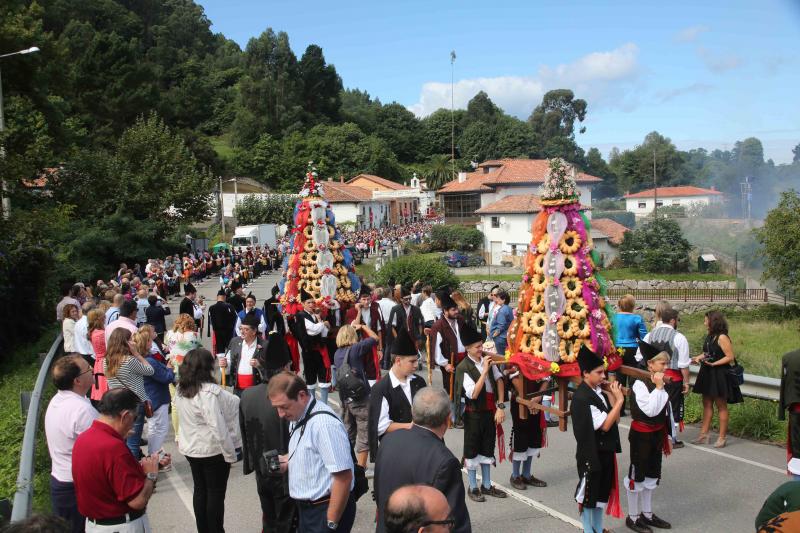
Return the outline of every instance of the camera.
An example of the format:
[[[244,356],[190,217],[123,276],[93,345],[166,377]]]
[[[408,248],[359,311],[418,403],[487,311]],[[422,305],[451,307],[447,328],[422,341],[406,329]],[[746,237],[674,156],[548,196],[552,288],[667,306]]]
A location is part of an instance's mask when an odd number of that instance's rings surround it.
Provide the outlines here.
[[[267,467],[268,472],[271,474],[280,474],[280,464],[279,455],[278,451],[273,449],[265,452],[264,451],[262,455]]]

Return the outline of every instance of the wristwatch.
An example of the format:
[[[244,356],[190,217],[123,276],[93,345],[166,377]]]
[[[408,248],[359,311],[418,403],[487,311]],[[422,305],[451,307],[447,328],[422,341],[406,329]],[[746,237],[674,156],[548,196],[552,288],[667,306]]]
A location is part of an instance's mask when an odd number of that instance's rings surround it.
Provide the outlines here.
[[[329,520],[328,519],[327,524],[328,529],[332,530],[336,530],[338,527],[338,523]]]
[[[157,482],[158,478],[158,473],[154,472],[148,472],[150,473],[146,473],[146,478],[154,482],[154,483]]]
[[[496,404],[496,407],[502,410],[506,409],[505,408],[505,406],[504,402],[501,402]]]

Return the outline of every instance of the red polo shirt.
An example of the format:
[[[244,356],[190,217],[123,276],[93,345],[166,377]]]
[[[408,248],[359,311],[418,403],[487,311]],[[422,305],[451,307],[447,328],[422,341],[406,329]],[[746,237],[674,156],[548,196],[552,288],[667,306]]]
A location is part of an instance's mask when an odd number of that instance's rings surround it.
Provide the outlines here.
[[[72,470],[78,509],[82,515],[95,520],[118,517],[134,511],[126,504],[138,495],[143,488],[146,478],[144,471],[135,459],[122,438],[111,426],[99,420],[95,420],[90,427],[75,440],[72,456]]]

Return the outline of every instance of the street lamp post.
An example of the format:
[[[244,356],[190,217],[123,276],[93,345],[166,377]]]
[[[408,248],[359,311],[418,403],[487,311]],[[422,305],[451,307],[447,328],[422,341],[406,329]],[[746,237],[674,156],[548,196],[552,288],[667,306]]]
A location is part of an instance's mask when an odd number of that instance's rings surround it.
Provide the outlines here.
[[[0,185],[0,192],[2,199],[0,210],[4,219],[8,219],[10,212],[10,198],[8,194],[8,190],[7,183],[3,175]],[[2,72],[0,68],[0,137],[5,129],[4,120],[2,82]],[[0,54],[0,59],[18,55],[23,55],[38,52],[39,48],[34,46],[20,51],[4,54]],[[5,160],[5,150],[4,145],[0,142],[0,159]]]

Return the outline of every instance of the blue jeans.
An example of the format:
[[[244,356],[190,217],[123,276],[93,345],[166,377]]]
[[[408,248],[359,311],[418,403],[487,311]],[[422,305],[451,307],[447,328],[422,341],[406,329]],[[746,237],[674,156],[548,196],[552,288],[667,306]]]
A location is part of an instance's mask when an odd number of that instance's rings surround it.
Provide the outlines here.
[[[137,415],[131,434],[126,440],[126,444],[129,449],[136,459],[138,461],[142,455],[140,446],[145,418],[144,409],[144,404],[140,403],[138,408]]]

